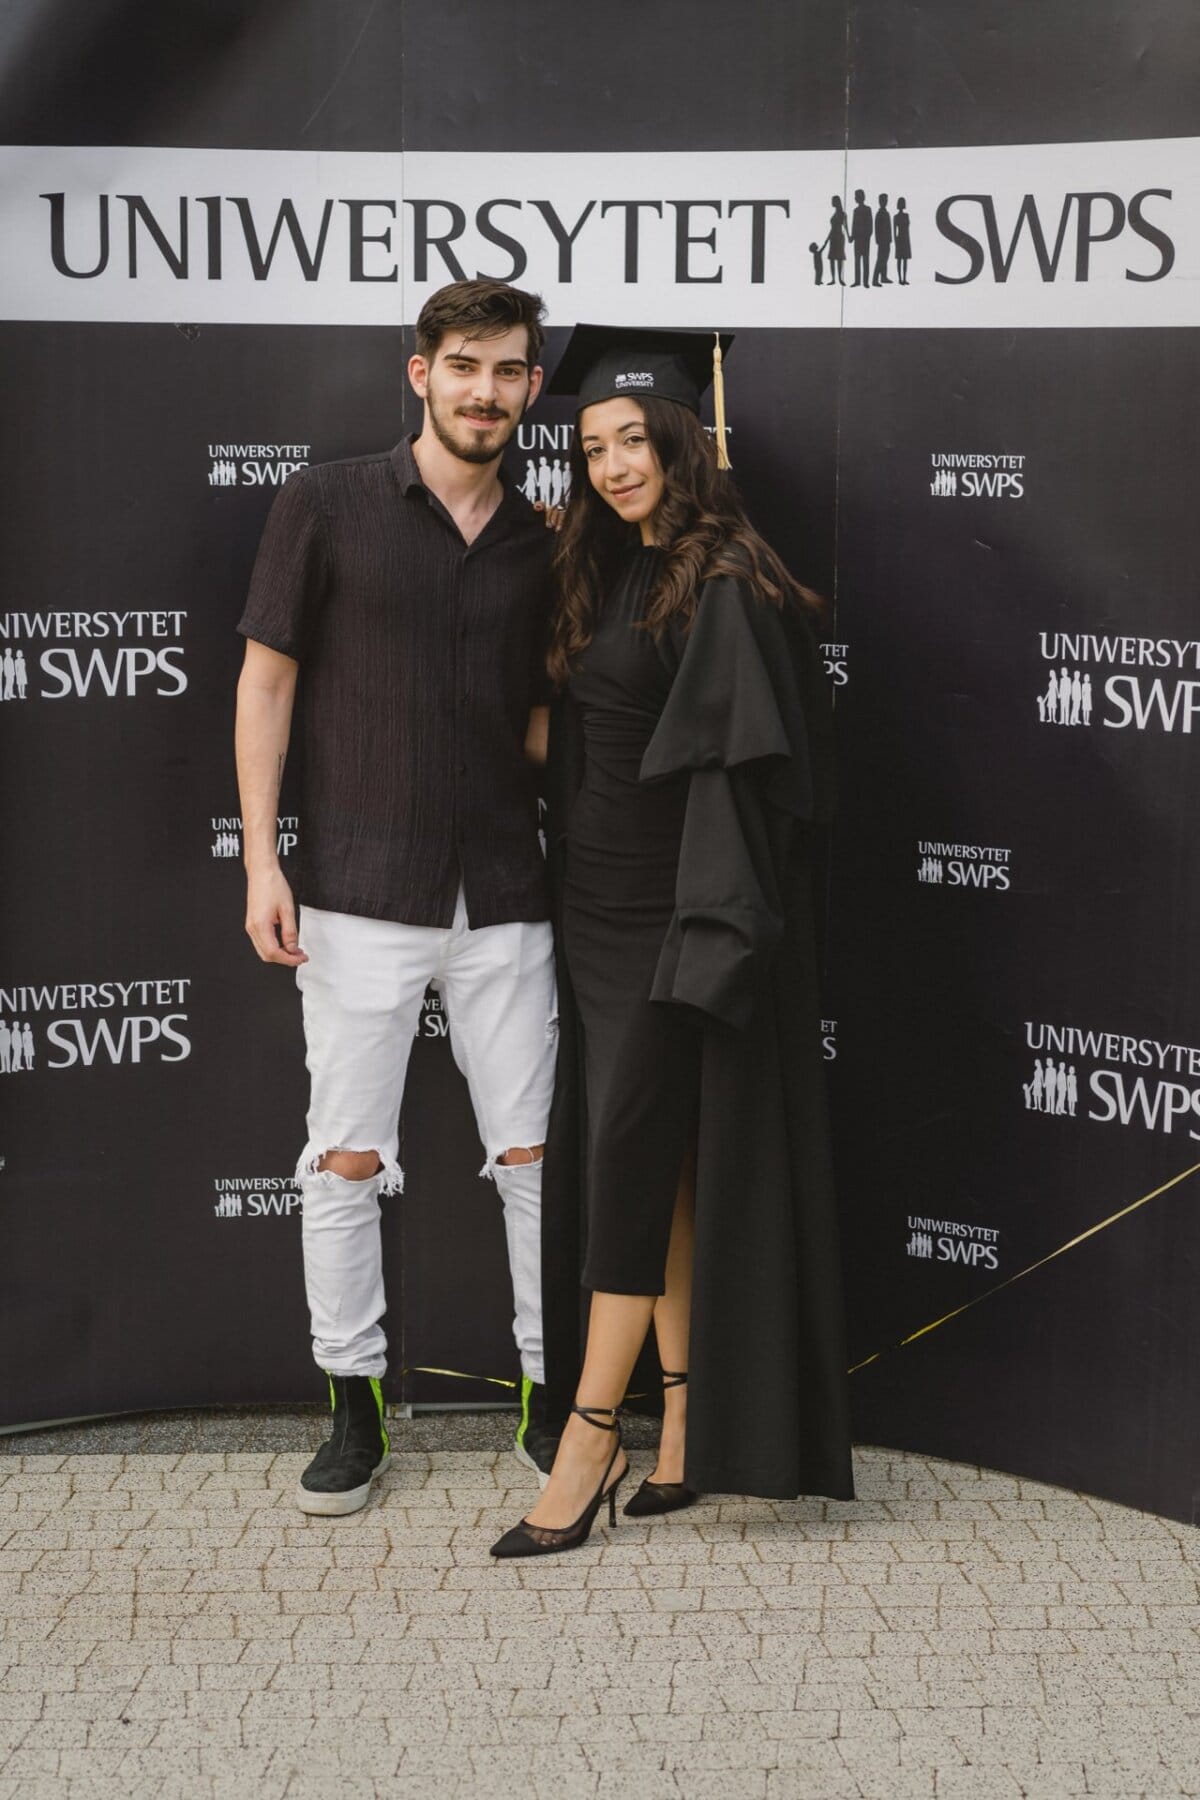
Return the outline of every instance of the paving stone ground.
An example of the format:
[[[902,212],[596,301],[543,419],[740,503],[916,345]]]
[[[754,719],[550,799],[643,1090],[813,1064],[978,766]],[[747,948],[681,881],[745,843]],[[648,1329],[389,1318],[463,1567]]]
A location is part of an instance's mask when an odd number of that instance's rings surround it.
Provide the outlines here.
[[[394,1465],[371,1508],[345,1521],[306,1519],[291,1504],[305,1450],[0,1454],[0,1800],[66,1796],[394,1797],[405,1800],[791,1800],[955,1800],[1200,1794],[1200,1534],[1195,1529],[1015,1478],[883,1449],[858,1452],[856,1503],[711,1501],[673,1518],[600,1530],[586,1549],[565,1557],[494,1566],[488,1544],[532,1502],[533,1481],[506,1449],[413,1450],[402,1427]]]

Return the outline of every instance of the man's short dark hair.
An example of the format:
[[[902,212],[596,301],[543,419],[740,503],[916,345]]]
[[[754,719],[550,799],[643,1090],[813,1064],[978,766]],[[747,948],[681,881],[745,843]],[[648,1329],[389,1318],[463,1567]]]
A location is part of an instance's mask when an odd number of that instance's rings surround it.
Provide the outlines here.
[[[518,326],[526,328],[530,369],[537,364],[544,341],[543,321],[546,309],[541,297],[492,278],[452,282],[431,295],[423,305],[415,327],[417,353],[432,362],[445,336],[452,334],[469,340],[499,336]]]

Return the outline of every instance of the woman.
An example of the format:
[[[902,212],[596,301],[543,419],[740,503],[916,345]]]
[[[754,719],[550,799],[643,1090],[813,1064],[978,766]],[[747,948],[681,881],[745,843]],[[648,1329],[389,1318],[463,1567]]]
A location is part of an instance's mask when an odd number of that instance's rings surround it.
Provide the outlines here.
[[[688,1506],[700,1491],[852,1495],[837,1250],[822,1096],[808,823],[825,813],[829,783],[826,685],[796,585],[748,521],[697,414],[713,351],[701,335],[578,327],[550,389],[578,395],[570,503],[556,553],[560,589],[550,662],[565,691],[552,749],[556,787],[550,834],[563,952],[559,1078],[547,1152],[543,1274],[549,1391],[575,1370],[576,1175],[583,1168],[587,1248],[581,1277],[592,1298],[583,1370],[547,1487],[532,1512],[492,1547],[496,1556],[545,1554],[582,1543],[602,1503],[610,1510],[627,1468],[616,1413],[652,1321],[666,1391],[658,1465],[624,1510],[638,1517]],[[723,453],[723,395],[717,386],[718,442]]]
[[[911,221],[904,198],[900,197],[897,202],[897,211],[894,218],[894,238],[899,284],[908,286],[908,269],[911,258]]]
[[[842,202],[839,196],[835,195],[830,198],[833,209],[827,241],[831,285],[836,278],[837,285],[844,285],[844,269],[846,254],[847,221]]]

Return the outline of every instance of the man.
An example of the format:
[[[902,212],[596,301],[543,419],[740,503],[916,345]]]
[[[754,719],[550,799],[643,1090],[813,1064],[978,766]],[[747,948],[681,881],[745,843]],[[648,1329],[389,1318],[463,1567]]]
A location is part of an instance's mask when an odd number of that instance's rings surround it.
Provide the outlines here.
[[[854,251],[854,271],[853,287],[866,286],[869,281],[869,265],[873,226],[873,218],[870,207],[865,203],[865,190],[859,189],[854,191],[855,204],[851,219],[851,238]]]
[[[541,387],[541,299],[495,280],[451,283],[425,302],[407,375],[424,408],[420,433],[387,453],[300,470],[288,480],[268,517],[240,630],[248,639],[238,691],[237,755],[248,885],[246,929],[260,958],[298,971],[311,1085],[307,1141],[296,1172],[303,1194],[303,1255],[316,1361],[329,1377],[334,1433],[302,1474],[296,1500],[303,1511],[329,1515],[357,1511],[389,1458],[380,1381],[387,1363],[378,1197],[403,1191],[396,1119],[427,983],[441,990],[455,1060],[466,1077],[487,1161],[503,1202],[524,1388],[518,1454],[545,1473],[556,1445],[545,1425],[540,1273],[541,1164],[557,1043],[553,962],[531,761],[544,743],[548,694],[543,657],[551,539],[538,515],[501,474],[500,455]],[[276,812],[298,679],[304,752],[299,916],[276,854]]]
[[[888,210],[888,196],[880,193],[878,209],[874,219],[874,239],[876,247],[876,259],[872,286],[891,285],[891,279],[887,272],[893,238],[893,230],[891,216]]]

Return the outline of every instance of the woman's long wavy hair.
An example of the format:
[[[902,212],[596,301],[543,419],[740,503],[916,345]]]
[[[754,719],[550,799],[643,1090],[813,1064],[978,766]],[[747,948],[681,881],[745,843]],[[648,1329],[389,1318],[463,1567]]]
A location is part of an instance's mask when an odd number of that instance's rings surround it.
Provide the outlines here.
[[[695,414],[679,403],[647,395],[639,398],[648,438],[664,474],[664,492],[655,523],[657,541],[666,553],[662,569],[648,599],[644,625],[658,639],[676,616],[690,625],[700,582],[723,573],[747,580],[765,601],[779,607],[792,603],[818,610],[820,598],[798,583],[748,520],[731,476],[717,469],[715,447]],[[566,683],[572,659],[591,641],[598,600],[621,552],[636,541],[631,529],[593,487],[577,429],[570,450],[570,498],[553,559],[559,589],[548,657],[549,673],[560,687]]]

